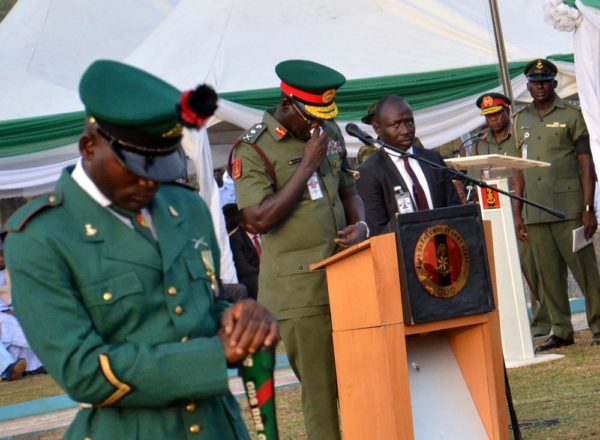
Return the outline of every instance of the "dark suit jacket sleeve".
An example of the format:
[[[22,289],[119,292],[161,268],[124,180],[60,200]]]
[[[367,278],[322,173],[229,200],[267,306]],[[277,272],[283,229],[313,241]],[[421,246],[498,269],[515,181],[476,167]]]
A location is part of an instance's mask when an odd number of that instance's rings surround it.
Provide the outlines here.
[[[372,155],[360,168],[360,177],[357,181],[357,190],[365,205],[365,209],[366,221],[369,227],[371,235],[377,235],[381,233],[388,224],[391,218],[387,202],[390,196],[391,189],[385,187],[384,171],[378,165],[377,155]],[[394,197],[392,192],[391,197]]]
[[[246,286],[251,297],[256,298],[258,290],[259,262],[258,256],[251,241],[242,229],[238,228],[230,237],[230,244],[238,278],[238,281]]]

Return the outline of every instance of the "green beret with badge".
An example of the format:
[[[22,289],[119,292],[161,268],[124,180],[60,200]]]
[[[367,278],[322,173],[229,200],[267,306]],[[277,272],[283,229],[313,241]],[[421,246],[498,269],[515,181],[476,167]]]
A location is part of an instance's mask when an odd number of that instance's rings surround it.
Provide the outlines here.
[[[476,102],[476,106],[481,109],[480,115],[486,115],[496,113],[510,107],[512,101],[504,95],[499,93],[487,93],[479,97]]]
[[[537,59],[530,62],[526,65],[524,69],[524,73],[528,81],[532,82],[539,81],[545,81],[554,80],[558,72],[557,66],[550,61],[545,59]]]
[[[100,135],[105,138],[118,158],[129,171],[138,176],[156,181],[172,181],[183,176],[185,169],[185,156],[181,147],[182,126],[201,128],[216,109],[217,96],[213,89],[205,85],[182,94],[179,90],[161,79],[136,67],[110,60],[99,60],[90,65],[81,78],[79,88],[80,96],[85,108],[88,124],[95,128]]]
[[[346,78],[339,72],[327,66],[309,60],[286,60],[278,64],[275,68],[275,72],[281,80],[280,86],[283,93],[294,100],[310,115],[320,119],[333,119],[338,115],[339,111],[335,101],[336,91],[346,82]]]

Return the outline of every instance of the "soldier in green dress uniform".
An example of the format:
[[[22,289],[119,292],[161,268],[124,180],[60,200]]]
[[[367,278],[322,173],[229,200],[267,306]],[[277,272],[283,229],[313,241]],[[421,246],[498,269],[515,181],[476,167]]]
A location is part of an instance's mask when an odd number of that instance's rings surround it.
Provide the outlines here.
[[[36,354],[59,385],[82,406],[64,437],[68,439],[250,439],[235,400],[229,391],[227,368],[251,353],[277,342],[277,320],[251,299],[230,306],[219,299],[219,250],[208,208],[193,190],[173,182],[184,173],[185,159],[180,146],[182,124],[200,128],[216,107],[216,93],[205,86],[184,94],[162,80],[136,68],[117,62],[104,60],[93,63],[82,76],[79,91],[87,113],[85,130],[79,141],[81,158],[77,164],[64,170],[54,192],[30,203],[15,213],[7,223],[6,261],[12,277],[14,309]]]
[[[511,99],[499,93],[489,93],[480,96],[476,102],[477,107],[481,109],[480,114],[485,117],[487,126],[488,127],[483,136],[474,146],[475,155],[502,154],[517,157],[521,156],[512,135],[510,119],[510,111]],[[546,309],[539,300],[542,286],[531,248],[530,244],[518,240],[517,243],[522,271],[527,281],[530,290],[532,309],[531,331],[533,336],[541,336],[550,334],[551,326]]]
[[[332,334],[325,274],[323,270],[310,272],[309,265],[331,256],[339,249],[365,239],[368,234],[362,202],[356,192],[353,179],[347,172],[346,150],[341,131],[332,120],[339,113],[334,99],[336,91],[346,80],[339,72],[317,63],[301,60],[289,60],[276,65],[276,72],[281,80],[281,97],[278,107],[265,112],[263,120],[244,133],[232,150],[230,167],[241,217],[262,234],[262,253],[258,300],[279,319],[282,336],[291,365],[302,384],[302,400],[306,433],[310,440],[340,439],[338,419],[336,378],[332,346]]]
[[[530,169],[515,172],[513,176],[513,187],[516,194],[523,195],[525,191],[529,199],[560,210],[566,214],[566,219],[559,219],[546,212],[527,205],[523,207],[521,202],[513,200],[513,212],[518,238],[522,241],[531,243],[543,286],[541,300],[546,307],[552,324],[552,333],[547,340],[536,348],[537,352],[574,344],[574,337],[567,288],[567,267],[570,268],[586,299],[587,320],[593,336],[592,345],[600,345],[600,280],[593,246],[588,246],[577,252],[572,253],[572,230],[584,226],[585,237],[591,237],[598,227],[593,204],[596,178],[590,148],[589,136],[580,108],[555,95],[557,67],[548,60],[536,59],[528,64],[523,70],[528,80],[528,89],[534,101],[515,115],[513,122],[517,145],[521,152],[522,157],[551,163],[551,167]]]

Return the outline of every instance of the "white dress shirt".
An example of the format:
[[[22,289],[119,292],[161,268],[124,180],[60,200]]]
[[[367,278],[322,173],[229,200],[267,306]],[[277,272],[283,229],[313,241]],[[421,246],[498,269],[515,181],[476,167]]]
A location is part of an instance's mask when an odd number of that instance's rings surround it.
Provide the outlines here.
[[[134,229],[130,219],[108,208],[112,203],[100,190],[96,185],[89,177],[85,171],[82,164],[82,160],[80,157],[71,175],[74,181],[96,202],[101,206],[108,209],[108,211],[116,217],[131,229]],[[144,218],[154,238],[157,239],[157,237],[151,215],[147,208],[143,208],[140,213]]]
[[[387,148],[384,148],[389,157],[390,157],[396,166],[408,188],[411,197],[413,201],[414,206],[417,206],[414,197],[413,186],[413,182],[405,168],[404,163],[399,153],[393,151]],[[420,162],[409,156],[408,161],[424,191],[427,201],[429,209],[433,209],[433,206],[430,189]],[[415,148],[411,147],[405,152],[413,154]]]

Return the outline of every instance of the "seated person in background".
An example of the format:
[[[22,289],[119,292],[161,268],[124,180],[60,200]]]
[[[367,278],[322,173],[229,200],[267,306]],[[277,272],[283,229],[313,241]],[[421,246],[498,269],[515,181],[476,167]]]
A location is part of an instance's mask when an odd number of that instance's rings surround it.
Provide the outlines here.
[[[47,373],[46,372],[40,361],[31,349],[27,340],[19,323],[14,315],[11,304],[10,283],[10,279],[5,267],[4,258],[3,242],[0,237],[0,347],[0,372],[4,380],[15,380],[21,377],[24,373],[31,374]]]
[[[398,153],[386,148],[381,148],[360,166],[361,177],[357,182],[357,189],[365,205],[366,219],[372,235],[381,234],[397,212],[403,213],[444,207],[461,203],[451,179],[450,175],[441,170],[411,158],[403,157]],[[412,108],[398,95],[389,95],[378,100],[372,125],[381,141],[404,151],[440,164],[445,167],[443,159],[436,151],[415,147],[415,126]]]
[[[22,358],[15,359],[1,343],[0,346],[0,377],[2,381],[14,381],[22,378],[25,372],[27,365],[26,360]]]

